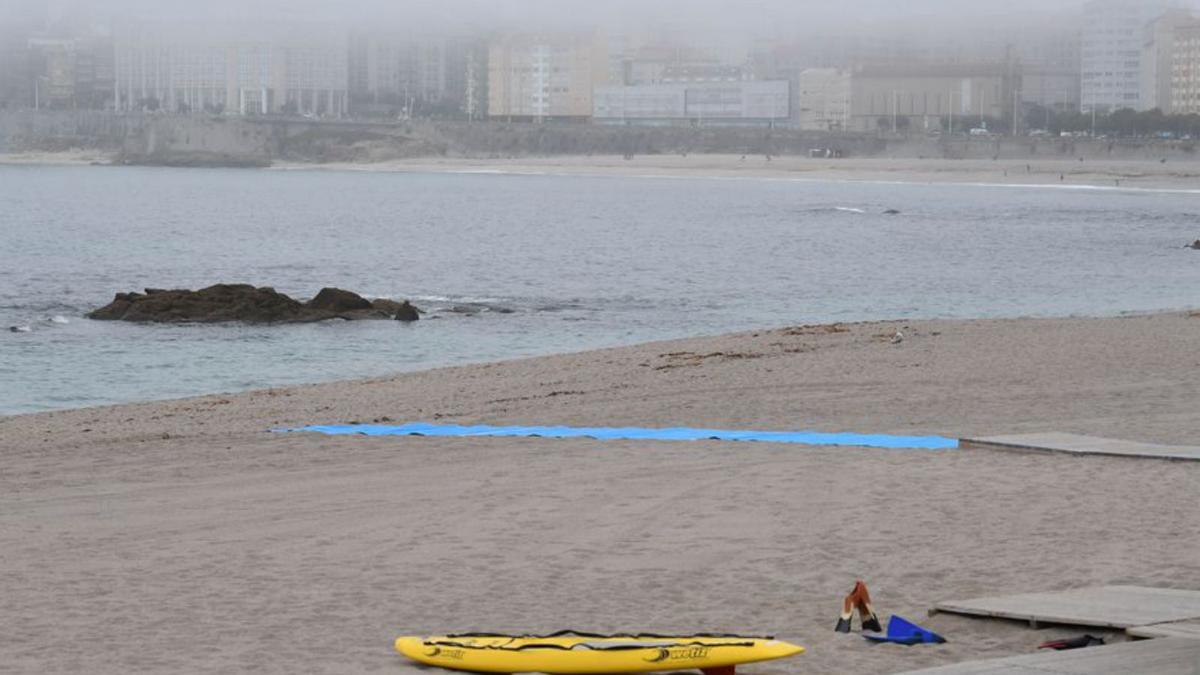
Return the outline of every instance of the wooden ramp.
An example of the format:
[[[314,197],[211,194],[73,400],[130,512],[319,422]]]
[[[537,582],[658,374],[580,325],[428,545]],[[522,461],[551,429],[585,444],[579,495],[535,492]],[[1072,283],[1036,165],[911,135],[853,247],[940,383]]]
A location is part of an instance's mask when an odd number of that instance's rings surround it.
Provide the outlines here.
[[[959,440],[961,448],[1025,450],[1082,454],[1200,461],[1200,446],[1180,446],[1160,445],[1085,436],[1065,433],[1052,432],[1048,433],[1008,435]]]
[[[1200,640],[1200,620],[1172,622],[1126,628],[1126,633],[1131,636],[1141,638],[1161,638],[1176,637]]]
[[[1166,638],[1093,647],[1071,650],[1046,652],[1005,658],[968,662],[910,672],[904,675],[1194,675],[1200,672],[1200,640],[1177,638]]]
[[[1052,592],[976,598],[967,600],[942,602],[935,604],[935,611],[1028,621],[1034,628],[1039,624],[1061,624],[1125,629],[1135,627],[1200,618],[1200,591],[1194,591],[1131,586],[1103,586]]]

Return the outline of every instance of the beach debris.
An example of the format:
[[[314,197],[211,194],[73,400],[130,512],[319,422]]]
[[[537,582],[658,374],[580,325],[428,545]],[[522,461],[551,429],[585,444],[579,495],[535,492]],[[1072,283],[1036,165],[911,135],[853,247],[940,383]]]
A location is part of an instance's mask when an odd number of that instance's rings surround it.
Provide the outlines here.
[[[699,353],[687,351],[660,354],[659,358],[666,359],[668,363],[654,367],[654,370],[660,371],[691,366],[698,366],[710,359],[715,359],[719,361],[743,359],[755,359],[763,357],[764,353],[752,352],[729,352],[725,351],[705,353]]]
[[[1104,645],[1106,641],[1102,638],[1093,636],[1088,634],[1077,637],[1046,641],[1039,645],[1037,649],[1068,650],[1093,646]]]
[[[889,341],[892,344],[899,344],[903,342],[905,338],[905,336],[902,331],[898,330],[891,337]]]
[[[851,592],[844,598],[842,611],[835,628],[835,632],[847,633],[851,632],[851,621],[853,613],[857,609],[862,625],[862,631],[882,631],[882,627],[872,606],[868,589],[865,583],[861,580],[857,580]]]
[[[780,331],[783,335],[790,336],[815,335],[825,334],[848,333],[850,329],[839,323],[831,324],[807,325],[794,326],[784,328]]]
[[[310,302],[300,302],[269,287],[257,287],[247,284],[218,284],[199,290],[146,288],[144,293],[117,293],[111,303],[88,314],[88,318],[98,320],[116,320],[150,323],[211,323],[236,321],[248,323],[304,323],[337,318],[346,320],[369,319],[392,319],[404,312],[406,321],[416,320],[419,311],[407,302],[401,303],[385,299],[369,300],[350,291],[329,287],[324,288]]]
[[[945,638],[898,615],[892,615],[889,620],[886,634],[872,634],[864,633],[863,637],[873,642],[880,643],[886,642],[910,646],[917,644],[940,644],[948,642]]]

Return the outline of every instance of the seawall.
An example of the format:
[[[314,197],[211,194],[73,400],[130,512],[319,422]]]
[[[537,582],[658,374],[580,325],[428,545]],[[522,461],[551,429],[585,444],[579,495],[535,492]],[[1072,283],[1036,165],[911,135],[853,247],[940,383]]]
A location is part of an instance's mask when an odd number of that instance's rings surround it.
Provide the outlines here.
[[[312,120],[289,118],[238,118],[204,115],[120,114],[92,111],[0,111],[0,153],[31,152],[61,152],[76,149],[108,151],[119,162],[140,164],[264,166],[279,159],[296,162],[373,162],[410,158],[447,156],[485,158],[595,154],[610,155],[684,154],[808,155],[815,149],[851,157],[970,159],[1075,159],[1143,161],[1196,161],[1196,141],[1073,138],[941,137],[818,133],[786,129],[695,127],[643,127],[582,124],[478,123],[425,121],[393,123]]]

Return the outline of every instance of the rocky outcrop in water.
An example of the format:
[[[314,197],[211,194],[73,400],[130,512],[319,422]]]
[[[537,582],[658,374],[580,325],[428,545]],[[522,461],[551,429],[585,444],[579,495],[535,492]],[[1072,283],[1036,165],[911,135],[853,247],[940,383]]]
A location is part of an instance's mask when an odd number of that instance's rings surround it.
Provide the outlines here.
[[[395,320],[407,322],[416,321],[419,319],[419,310],[407,300],[399,304],[394,314]]]
[[[249,323],[292,323],[311,322],[337,318],[349,320],[370,319],[394,319],[410,321],[419,319],[418,310],[406,301],[402,303],[384,299],[370,301],[352,292],[335,288],[325,288],[314,298],[306,303],[298,301],[269,287],[257,287],[247,284],[218,284],[200,290],[147,288],[144,293],[117,293],[111,303],[88,314],[90,319],[156,323],[210,323],[235,321]]]
[[[350,312],[374,309],[370,301],[352,292],[337,288],[327,287],[321,290],[314,298],[307,303],[307,308],[335,312]]]

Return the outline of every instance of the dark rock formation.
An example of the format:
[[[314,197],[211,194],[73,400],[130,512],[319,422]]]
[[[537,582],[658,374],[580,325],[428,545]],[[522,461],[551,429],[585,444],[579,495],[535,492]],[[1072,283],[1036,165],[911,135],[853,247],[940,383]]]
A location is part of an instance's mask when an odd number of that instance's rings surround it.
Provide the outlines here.
[[[235,321],[250,323],[290,323],[318,321],[335,318],[348,319],[390,319],[406,305],[416,320],[417,309],[408,304],[385,300],[369,301],[351,292],[333,288],[325,288],[310,303],[302,303],[268,287],[257,288],[247,284],[219,284],[196,291],[184,289],[145,289],[145,293],[118,293],[110,304],[88,314],[89,318],[100,320],[120,320],[136,322],[185,323],[191,322],[204,323]]]
[[[419,320],[422,311],[413,305],[408,301],[398,302],[393,300],[383,299],[377,299],[372,302],[372,307],[377,311],[386,314],[387,318],[391,318],[402,321],[415,321]]]
[[[258,323],[305,320],[306,310],[303,304],[270,288],[258,288],[245,284],[218,284],[198,291],[147,289],[145,294],[133,293],[117,293],[112,303],[89,314],[89,318],[105,320],[121,320],[137,322],[206,322],[239,321]]]
[[[398,321],[410,322],[419,320],[419,310],[408,301],[403,301],[396,309],[394,315],[394,319]]]
[[[372,309],[372,303],[364,298],[352,292],[337,288],[325,287],[306,305],[311,309],[335,312],[347,312],[368,309]]]

